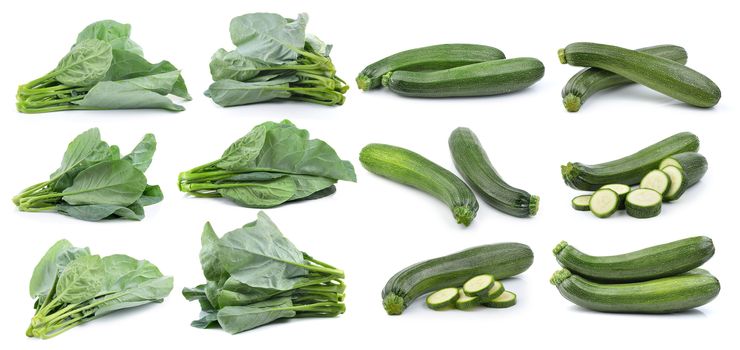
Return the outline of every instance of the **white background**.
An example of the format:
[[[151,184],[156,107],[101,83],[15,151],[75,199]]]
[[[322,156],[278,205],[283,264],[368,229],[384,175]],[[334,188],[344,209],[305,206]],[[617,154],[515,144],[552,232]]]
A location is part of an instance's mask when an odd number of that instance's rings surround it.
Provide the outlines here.
[[[192,348],[330,348],[480,346],[600,347],[655,346],[678,348],[727,343],[738,312],[738,296],[737,163],[737,75],[736,14],[727,1],[679,2],[623,1],[600,4],[588,1],[546,2],[487,2],[323,1],[212,1],[208,2],[142,1],[77,1],[4,1],[0,13],[3,52],[0,58],[0,151],[2,155],[0,203],[3,231],[0,341],[5,349],[125,349],[165,347]],[[338,318],[292,320],[232,336],[223,331],[192,329],[188,323],[198,315],[198,304],[185,302],[178,291],[202,281],[198,257],[200,230],[208,219],[220,234],[255,219],[257,210],[238,207],[226,201],[188,198],[175,187],[178,172],[215,159],[232,142],[260,122],[287,118],[333,146],[342,158],[354,161],[359,183],[339,183],[337,193],[329,198],[267,210],[269,215],[298,247],[347,271],[347,313]],[[185,104],[186,112],[144,111],[100,111],[23,115],[14,111],[15,86],[51,71],[87,23],[109,18],[133,25],[132,39],[141,45],[150,61],[168,59],[181,68],[194,100]],[[704,266],[722,281],[722,291],[715,301],[695,311],[675,315],[653,316],[599,314],[583,310],[564,300],[547,280],[558,267],[549,250],[562,239],[593,255],[621,253],[694,235],[712,236],[717,248],[716,256]],[[228,25],[231,17],[257,11],[277,12],[290,18],[303,11],[310,13],[308,31],[335,45],[332,56],[340,76],[353,83],[344,106],[333,108],[301,103],[274,103],[222,109],[201,95],[210,82],[208,58],[219,47],[230,48]],[[33,267],[49,246],[62,237],[101,254],[123,253],[153,261],[165,273],[175,276],[175,288],[166,302],[104,317],[47,342],[24,337],[33,309],[26,289]],[[105,140],[128,151],[146,131],[155,133],[160,145],[147,177],[164,188],[166,198],[161,204],[146,208],[147,218],[140,222],[83,222],[56,214],[18,213],[9,198],[24,187],[42,180],[57,167],[67,143],[77,134],[97,125]],[[570,209],[570,199],[578,193],[563,184],[558,167],[568,161],[596,163],[621,157],[682,130],[698,134],[711,168],[703,180],[655,219],[635,220],[621,213],[604,220]],[[517,219],[498,212],[482,203],[476,219],[468,229],[455,224],[447,207],[426,195],[367,173],[356,159],[361,148],[370,141],[408,147],[451,169],[447,135],[457,126],[468,126],[477,133],[497,169],[510,184],[542,196],[540,212],[532,219]],[[428,100],[401,98],[385,91],[359,92],[353,79],[364,66],[396,51],[433,44],[457,42],[488,44],[502,49],[508,57],[538,57],[547,68],[543,80],[520,93],[486,98]],[[380,292],[390,275],[412,263],[482,244],[507,241],[525,242],[536,252],[532,269],[504,284],[520,296],[516,308],[435,313],[416,302],[400,317],[388,317],[381,306]],[[634,48],[671,43],[687,48],[690,66],[711,77],[724,91],[719,105],[708,110],[689,107],[638,85],[593,96],[576,115],[563,111],[559,90],[578,68],[558,64],[556,49],[575,41],[594,41]]]

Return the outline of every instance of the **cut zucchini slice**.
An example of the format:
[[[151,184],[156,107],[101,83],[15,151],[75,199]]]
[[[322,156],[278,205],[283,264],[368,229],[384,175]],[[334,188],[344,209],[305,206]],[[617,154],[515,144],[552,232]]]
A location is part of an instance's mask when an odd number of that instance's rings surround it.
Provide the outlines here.
[[[432,293],[426,298],[426,303],[429,308],[435,310],[441,310],[452,306],[459,297],[458,288],[451,287],[453,288],[445,288]]]
[[[657,192],[661,195],[664,195],[671,186],[671,179],[666,173],[661,170],[651,170],[648,174],[644,176],[640,183],[640,188],[652,189]]]
[[[672,165],[669,165],[662,168],[662,171],[669,176],[671,185],[662,198],[667,201],[673,201],[678,199],[685,191],[688,187],[688,182],[687,177],[684,171],[677,167]]]
[[[455,307],[460,310],[467,310],[471,309],[480,304],[480,298],[476,297],[467,296],[461,287],[458,292],[459,296],[455,303]]]
[[[573,198],[571,202],[572,206],[575,210],[582,211],[588,211],[589,209],[589,202],[591,198],[591,195],[580,195],[578,196]]]
[[[462,288],[465,294],[472,297],[483,297],[487,295],[488,291],[495,282],[494,276],[489,274],[483,274],[471,278],[463,284]]]
[[[627,214],[636,218],[648,218],[656,216],[660,214],[662,201],[662,197],[661,194],[652,189],[644,188],[639,188],[630,192],[627,196],[625,205]]]
[[[619,203],[619,197],[617,193],[610,189],[599,189],[590,196],[589,207],[591,212],[596,216],[600,218],[607,218],[617,211]]]
[[[493,285],[489,289],[486,294],[485,299],[486,301],[490,301],[500,296],[505,290],[504,286],[501,282],[497,281],[495,281]]]
[[[484,306],[492,308],[507,308],[516,305],[516,294],[510,291],[504,291],[500,296],[494,299],[487,302],[483,303]]]
[[[618,209],[624,209],[624,202],[626,198],[626,195],[631,191],[631,187],[627,185],[621,184],[609,184],[602,186],[601,189],[610,189],[616,192],[619,198],[619,202]]]

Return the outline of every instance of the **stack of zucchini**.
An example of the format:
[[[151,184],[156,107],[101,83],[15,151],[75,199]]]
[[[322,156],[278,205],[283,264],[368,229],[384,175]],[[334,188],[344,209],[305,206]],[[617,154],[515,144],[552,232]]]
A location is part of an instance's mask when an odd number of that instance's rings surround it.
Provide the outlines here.
[[[469,310],[479,305],[491,308],[507,308],[516,305],[516,294],[510,291],[505,290],[504,285],[499,281],[495,280],[494,276],[489,274],[482,274],[471,278],[464,283],[462,287],[449,287],[438,290],[428,295],[426,299],[426,303],[429,308],[437,311],[450,309]]]
[[[594,256],[583,253],[563,240],[552,250],[558,262],[564,269],[555,272],[550,281],[559,291],[563,297],[577,305],[595,311],[621,313],[651,313],[655,314],[681,312],[701,306],[710,302],[719,294],[720,286],[719,281],[707,271],[698,268],[714,255],[715,249],[712,241],[709,237],[698,236],[684,239],[620,255],[608,256]]]
[[[417,48],[400,52],[384,58],[367,66],[356,79],[359,89],[366,91],[384,86],[393,92],[403,96],[435,98],[445,97],[486,96],[508,93],[521,90],[532,85],[544,76],[544,66],[538,59],[529,57],[508,59],[499,49],[490,46],[471,44],[443,44]]]
[[[693,134],[683,131],[624,158],[605,163],[593,165],[586,165],[579,163],[569,163],[561,168],[565,183],[576,189],[596,191],[591,194],[577,196],[570,201],[573,208],[580,211],[590,211],[599,218],[607,218],[620,209],[625,209],[628,215],[638,218],[648,218],[657,216],[661,212],[662,202],[674,201],[680,198],[686,189],[699,182],[709,168],[706,158],[697,152],[700,140]],[[634,190],[631,185],[638,185]]]

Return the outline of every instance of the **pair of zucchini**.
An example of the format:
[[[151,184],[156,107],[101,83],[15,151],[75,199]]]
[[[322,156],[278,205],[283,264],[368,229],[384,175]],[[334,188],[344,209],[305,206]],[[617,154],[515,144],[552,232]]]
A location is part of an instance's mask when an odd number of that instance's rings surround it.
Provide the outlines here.
[[[522,58],[506,59],[504,53],[497,49],[489,46],[470,44],[444,44],[424,47],[403,51],[382,59],[367,66],[356,78],[358,86],[361,90],[368,90],[384,86],[395,93],[403,96],[436,98],[445,97],[484,96],[502,94],[517,91],[532,85],[544,76],[544,65],[536,58]]]
[[[563,241],[554,248],[553,252],[558,262],[564,269],[555,272],[550,281],[566,299],[584,308],[604,312],[635,313],[668,313],[684,311],[704,305],[714,299],[720,291],[719,281],[705,270],[697,269],[714,255],[715,250],[712,240],[707,237],[692,237],[620,255],[598,257],[586,254]]]
[[[400,183],[420,189],[445,203],[452,211],[454,217],[458,223],[468,226],[476,215],[479,206],[473,191],[479,194],[487,204],[507,214],[518,217],[534,216],[538,211],[539,197],[507,184],[495,170],[475,134],[469,128],[456,128],[449,137],[449,145],[455,166],[462,176],[465,182],[446,169],[416,153],[400,147],[381,144],[370,144],[364,147],[360,154],[360,161],[368,171]]]
[[[598,91],[635,82],[691,105],[707,108],[716,105],[721,97],[721,91],[713,81],[700,73],[685,66],[687,58],[686,51],[681,47],[673,45],[661,45],[635,50],[631,50],[615,46],[593,43],[580,42],[571,44],[558,51],[560,63],[583,67],[590,67],[579,72],[570,79],[562,90],[563,104],[570,113],[578,111],[585,100]]]
[[[460,310],[469,310],[479,305],[492,308],[507,308],[516,305],[516,294],[510,291],[505,290],[504,285],[499,281],[495,280],[494,276],[489,274],[484,274],[473,277],[465,282],[461,288],[449,287],[441,289],[430,294],[426,297],[426,303],[429,308],[433,310],[444,310],[452,308]]]

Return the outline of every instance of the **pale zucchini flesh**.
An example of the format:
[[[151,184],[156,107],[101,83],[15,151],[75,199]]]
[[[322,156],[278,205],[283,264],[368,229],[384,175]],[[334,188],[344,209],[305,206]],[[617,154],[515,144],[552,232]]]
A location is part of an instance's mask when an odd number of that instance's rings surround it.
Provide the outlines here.
[[[661,170],[653,170],[644,177],[640,183],[640,188],[652,189],[662,195],[664,195],[671,186],[671,179],[666,173]]]
[[[514,306],[516,303],[516,298],[517,298],[516,294],[510,291],[504,291],[500,296],[487,302],[483,303],[484,306],[492,308],[506,308]]]
[[[663,196],[666,201],[673,201],[678,199],[685,191],[687,187],[687,179],[684,171],[677,167],[672,165],[669,165],[662,168],[662,170],[670,179],[670,186]]]
[[[505,288],[503,284],[499,281],[495,281],[493,285],[489,288],[485,297],[485,300],[490,301],[498,297],[503,293],[505,292]]]
[[[467,310],[471,309],[480,304],[480,297],[473,297],[466,295],[462,288],[459,288],[459,296],[455,303],[455,307],[460,310]]]
[[[590,211],[596,216],[600,218],[607,218],[617,211],[619,204],[619,197],[616,192],[610,189],[600,189],[593,193],[589,202]]]
[[[482,297],[486,295],[491,287],[495,281],[494,276],[488,274],[484,274],[473,277],[464,283],[462,288],[465,294],[469,296],[476,297]]]
[[[646,188],[641,188],[631,191],[627,196],[625,204],[627,214],[636,218],[647,218],[654,217],[660,214],[662,202],[662,195],[654,190]]]
[[[445,288],[432,293],[426,298],[426,303],[429,308],[435,310],[441,310],[452,306],[459,297],[459,293],[457,288]]]
[[[626,198],[626,195],[631,191],[631,187],[627,185],[621,184],[608,184],[601,187],[603,189],[610,189],[614,191],[618,195],[619,199],[618,209],[624,209],[624,202]]]
[[[571,202],[572,207],[576,210],[581,211],[589,211],[590,209],[589,204],[591,197],[591,195],[580,195],[575,197],[574,197]]]

